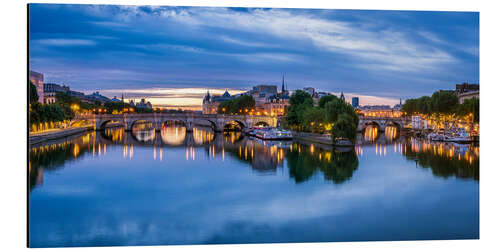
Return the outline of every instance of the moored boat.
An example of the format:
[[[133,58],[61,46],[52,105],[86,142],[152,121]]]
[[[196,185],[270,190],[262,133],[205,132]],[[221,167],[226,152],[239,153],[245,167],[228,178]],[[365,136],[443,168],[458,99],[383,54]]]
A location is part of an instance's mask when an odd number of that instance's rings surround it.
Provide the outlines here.
[[[256,130],[255,134],[255,138],[256,137],[262,140],[289,140],[293,139],[293,137],[291,131],[274,128],[265,128],[267,129],[262,129]]]
[[[432,141],[454,142],[461,143],[468,143],[473,141],[473,138],[468,134],[464,128],[459,128],[454,131],[452,131],[447,133],[442,131],[438,132],[433,132],[428,135],[427,138]]]

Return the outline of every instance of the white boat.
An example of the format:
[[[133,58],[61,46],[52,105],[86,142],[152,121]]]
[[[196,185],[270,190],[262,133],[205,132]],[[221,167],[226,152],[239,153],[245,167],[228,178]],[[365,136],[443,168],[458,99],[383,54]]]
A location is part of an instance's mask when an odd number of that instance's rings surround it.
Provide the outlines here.
[[[433,133],[430,133],[427,137],[429,140],[434,141],[445,141],[445,135],[441,133],[431,132]]]
[[[470,142],[472,141],[472,137],[466,131],[464,128],[459,128],[454,131],[448,133],[440,132],[433,132],[428,135],[428,139],[432,141],[439,141],[450,142],[465,143]]]
[[[472,137],[467,132],[464,128],[460,128],[453,132],[451,136],[445,139],[447,140],[444,141],[447,141],[461,143],[471,142],[472,141]]]
[[[274,128],[265,128],[267,129],[262,129],[256,130],[255,137],[256,137],[262,140],[289,140],[293,139],[293,137],[291,131]]]

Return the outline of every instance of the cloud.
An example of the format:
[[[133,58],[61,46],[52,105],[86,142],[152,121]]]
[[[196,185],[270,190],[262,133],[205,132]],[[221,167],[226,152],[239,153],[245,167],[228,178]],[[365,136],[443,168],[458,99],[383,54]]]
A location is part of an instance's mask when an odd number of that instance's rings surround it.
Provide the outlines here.
[[[426,13],[403,11],[358,11],[293,9],[221,8],[149,6],[84,5],[31,5],[30,18],[30,67],[44,73],[47,79],[68,84],[75,89],[87,92],[99,89],[149,89],[157,87],[226,87],[247,89],[256,84],[278,84],[280,76],[284,73],[290,90],[308,85],[327,91],[362,94],[396,99],[379,101],[395,102],[401,96],[428,94],[438,89],[453,88],[456,82],[479,80],[478,18],[474,14],[441,12]],[[162,94],[154,94],[150,97],[161,98]],[[175,97],[169,94],[162,97]]]
[[[269,43],[265,43],[249,41],[233,38],[225,35],[220,37],[221,40],[228,43],[235,44],[240,46],[251,47],[261,47],[270,48],[277,47],[276,45]]]
[[[208,26],[256,33],[279,37],[285,39],[308,41],[318,48],[337,54],[343,54],[361,59],[357,65],[364,69],[368,63],[379,69],[401,71],[411,71],[432,70],[438,65],[457,61],[452,55],[434,46],[416,42],[411,40],[409,34],[387,28],[378,29],[368,28],[347,22],[320,18],[309,14],[301,14],[279,9],[264,10],[260,9],[254,9],[247,12],[237,12],[223,8],[195,8],[184,11],[181,18],[177,15],[168,15],[166,19],[184,23],[188,25],[204,27]],[[222,41],[244,46],[264,46],[265,44],[254,42],[249,42],[225,36],[220,36]],[[423,35],[435,42],[440,40],[427,31]]]
[[[72,39],[62,38],[59,38],[55,39],[42,39],[34,40],[33,42],[43,45],[50,46],[93,46],[97,44],[95,41],[86,39]]]

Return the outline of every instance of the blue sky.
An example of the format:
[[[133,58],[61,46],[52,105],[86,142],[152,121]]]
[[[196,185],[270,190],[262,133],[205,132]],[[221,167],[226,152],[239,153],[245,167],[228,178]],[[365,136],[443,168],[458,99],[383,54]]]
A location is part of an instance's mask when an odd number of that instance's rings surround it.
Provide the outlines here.
[[[206,89],[219,94],[227,88],[234,94],[257,84],[279,84],[283,73],[289,90],[311,86],[319,90],[337,93],[343,91],[349,97],[360,96],[360,104],[395,104],[399,99],[431,94],[438,89],[453,89],[455,84],[465,82],[479,83],[479,14],[475,12],[435,12],[288,9],[221,8],[136,6],[31,4],[30,9],[30,69],[43,73],[47,82],[65,83],[73,89],[89,93],[97,90],[111,97],[123,93],[129,98],[147,97],[156,106],[199,106]]]

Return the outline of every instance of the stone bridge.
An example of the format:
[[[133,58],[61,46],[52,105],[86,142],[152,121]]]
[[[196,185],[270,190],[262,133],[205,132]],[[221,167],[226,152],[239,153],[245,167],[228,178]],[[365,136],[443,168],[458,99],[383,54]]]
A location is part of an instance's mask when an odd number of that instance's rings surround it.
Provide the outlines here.
[[[110,122],[118,122],[128,131],[132,130],[133,125],[140,121],[151,122],[156,131],[161,130],[163,124],[169,121],[175,121],[182,122],[188,132],[191,132],[195,125],[201,125],[210,126],[216,132],[223,132],[225,125],[236,122],[242,129],[259,125],[275,127],[277,126],[277,117],[269,116],[243,115],[208,114],[176,113],[178,114],[162,113],[148,113],[146,114],[103,114],[77,115],[73,121],[74,123],[80,121],[86,121],[92,123],[95,130],[102,130]]]
[[[399,128],[399,129],[403,128],[405,124],[406,124],[411,121],[401,117],[370,117],[360,116],[359,118],[358,131],[363,131],[366,127],[370,125],[374,125],[378,127],[380,131],[385,131],[386,126],[395,126]]]

